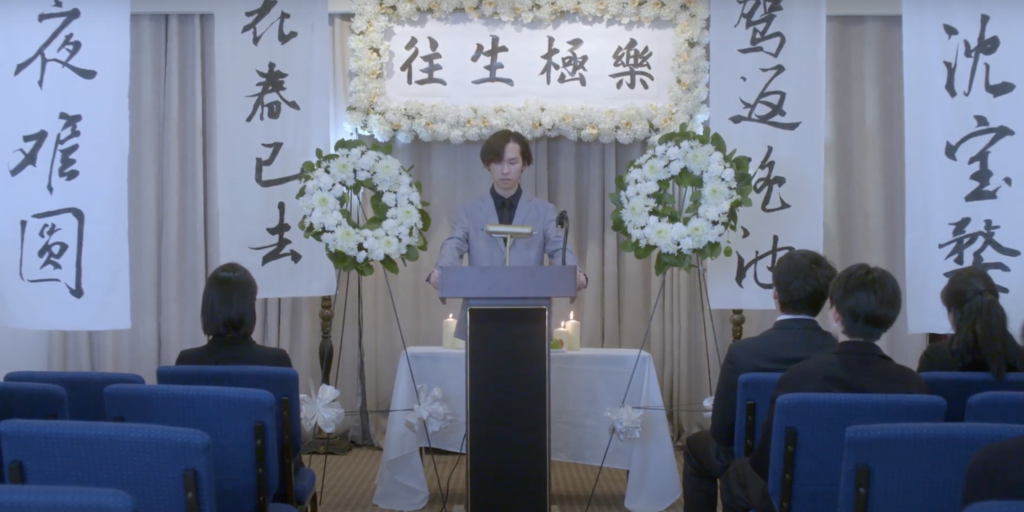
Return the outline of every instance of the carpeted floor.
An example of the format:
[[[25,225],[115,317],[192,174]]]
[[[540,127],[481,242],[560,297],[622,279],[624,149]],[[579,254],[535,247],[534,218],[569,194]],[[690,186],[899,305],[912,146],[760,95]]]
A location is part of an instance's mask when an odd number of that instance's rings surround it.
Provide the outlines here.
[[[346,456],[328,456],[324,472],[324,456],[304,456],[306,463],[316,471],[318,478],[318,488],[321,482],[324,486],[319,510],[323,512],[377,512],[384,510],[372,505],[376,477],[382,452],[378,449],[361,447],[352,449]],[[557,512],[584,512],[599,469],[595,466],[558,462],[552,462],[552,505],[557,508]],[[626,471],[606,468],[601,471],[600,479],[588,512],[618,512],[626,510],[623,504],[626,482]],[[464,510],[466,492],[464,465],[465,459],[461,458],[457,469],[451,479],[447,511]],[[423,512],[440,512],[442,499],[438,488],[437,477],[427,457],[426,477],[431,496]],[[446,485],[456,459],[455,454],[439,453],[435,455],[442,486]],[[681,498],[667,511],[678,512],[682,510]],[[681,452],[677,452],[677,463],[681,464]]]

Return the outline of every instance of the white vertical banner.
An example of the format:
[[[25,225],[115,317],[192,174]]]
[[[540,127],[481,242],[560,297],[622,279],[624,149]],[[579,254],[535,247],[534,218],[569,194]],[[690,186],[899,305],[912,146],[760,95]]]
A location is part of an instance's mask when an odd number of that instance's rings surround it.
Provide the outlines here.
[[[939,296],[951,270],[970,265],[984,267],[1001,289],[1000,300],[1009,315],[1011,332],[1018,333],[1024,316],[1024,224],[1020,223],[1024,193],[1021,163],[1024,159],[1024,141],[1017,133],[1023,130],[1024,72],[1020,55],[1024,52],[1024,33],[1018,27],[1024,16],[1024,2],[997,0],[951,0],[903,1],[903,40],[906,164],[906,221],[907,308],[910,333],[947,333],[950,327]]]
[[[712,309],[774,309],[771,281],[775,260],[793,249],[823,250],[823,224],[825,101],[825,48],[826,0],[772,1],[711,1],[711,129],[721,134],[731,149],[751,158],[750,167],[753,179],[752,207],[740,210],[739,232],[731,235],[733,257],[716,259],[708,264],[708,284]]]
[[[335,273],[321,243],[304,238],[298,224],[303,214],[295,197],[299,187],[299,174],[302,162],[315,159],[315,149],[329,150],[330,96],[329,24],[327,0],[217,0],[215,7],[215,26],[217,130],[217,174],[220,262],[238,262],[250,270],[258,282],[260,298],[319,296],[335,292]]]
[[[38,330],[102,330],[130,328],[127,177],[129,128],[128,89],[130,57],[130,0],[21,0],[4,3],[0,24],[0,150],[0,314],[1,326]]]

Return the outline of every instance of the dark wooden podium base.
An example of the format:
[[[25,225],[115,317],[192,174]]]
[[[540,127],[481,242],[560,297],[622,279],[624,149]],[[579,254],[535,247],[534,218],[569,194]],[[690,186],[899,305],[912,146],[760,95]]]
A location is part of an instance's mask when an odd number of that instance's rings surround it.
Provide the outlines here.
[[[549,335],[547,331],[547,308],[538,306],[469,307],[468,314],[466,358],[467,419],[467,510],[474,512],[540,512],[549,510],[550,476],[549,399]]]

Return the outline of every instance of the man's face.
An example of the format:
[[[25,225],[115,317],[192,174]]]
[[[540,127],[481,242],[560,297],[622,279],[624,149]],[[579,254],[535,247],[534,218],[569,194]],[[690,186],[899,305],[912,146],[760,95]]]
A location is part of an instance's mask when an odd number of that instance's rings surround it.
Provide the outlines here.
[[[496,191],[500,194],[507,197],[515,193],[518,188],[523,167],[520,150],[520,146],[514,142],[510,142],[505,146],[503,160],[491,163],[488,167]]]

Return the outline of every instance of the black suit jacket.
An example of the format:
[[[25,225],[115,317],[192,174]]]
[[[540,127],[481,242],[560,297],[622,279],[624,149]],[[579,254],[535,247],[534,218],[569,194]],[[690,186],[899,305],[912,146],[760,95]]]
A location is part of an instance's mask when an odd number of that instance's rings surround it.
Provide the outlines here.
[[[736,418],[736,397],[739,377],[745,373],[758,372],[784,372],[795,364],[815,355],[832,352],[838,343],[832,334],[822,329],[815,319],[784,319],[776,322],[773,327],[756,336],[735,342],[729,348],[723,361],[714,396],[710,433],[721,453],[731,460]]]
[[[926,382],[916,372],[893,361],[874,343],[859,341],[847,341],[839,343],[834,353],[815,356],[795,365],[783,374],[777,384],[762,430],[762,435],[750,459],[750,466],[767,482],[768,477],[774,408],[777,397],[790,393],[813,392],[895,394],[928,394]]]
[[[1024,435],[1005,441],[988,445],[977,452],[972,458],[967,468],[962,497],[962,508],[976,502],[995,500],[1010,501],[1024,501]]]
[[[206,345],[180,351],[175,364],[180,366],[191,365],[241,365],[287,367],[291,368],[292,364],[288,353],[282,349],[263,346],[258,344],[250,338],[232,338],[220,336],[213,336]]]

